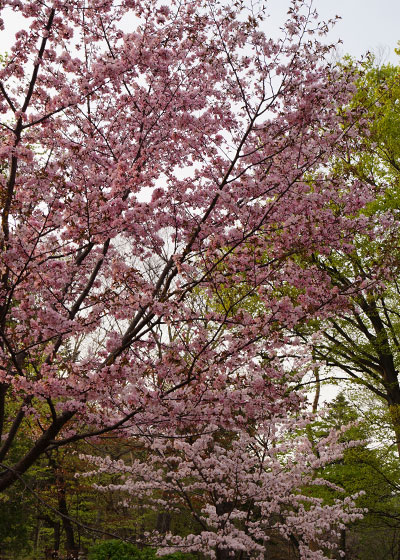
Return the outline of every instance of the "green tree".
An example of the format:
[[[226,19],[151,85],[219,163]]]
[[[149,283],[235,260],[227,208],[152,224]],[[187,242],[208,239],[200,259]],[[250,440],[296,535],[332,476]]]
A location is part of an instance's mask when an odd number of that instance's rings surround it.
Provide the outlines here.
[[[339,429],[346,424],[351,426],[343,433],[343,440],[349,442],[361,439],[362,444],[349,448],[344,454],[343,459],[324,468],[321,472],[322,476],[334,484],[342,488],[350,495],[359,494],[358,505],[366,510],[364,518],[343,529],[341,535],[342,547],[346,552],[346,560],[398,559],[400,552],[400,517],[399,513],[400,495],[400,469],[398,460],[393,451],[376,439],[376,424],[385,420],[387,413],[386,408],[367,391],[363,390],[357,396],[341,393],[329,404],[327,416],[313,427],[313,438],[323,437],[332,428]],[[323,491],[335,495],[335,489]],[[368,401],[369,408],[363,405]]]
[[[372,57],[361,68],[353,103],[343,112],[346,121],[346,111],[362,111],[366,118],[359,121],[356,129],[357,143],[362,147],[356,150],[350,141],[344,147],[341,158],[332,163],[333,172],[357,187],[357,179],[375,185],[379,195],[367,205],[363,213],[368,219],[373,218],[376,225],[371,235],[360,235],[356,238],[351,251],[333,251],[329,254],[314,253],[307,256],[300,256],[305,266],[313,266],[328,276],[340,294],[351,294],[340,310],[326,320],[309,322],[296,329],[296,334],[305,342],[310,343],[311,338],[317,331],[322,336],[312,339],[313,352],[315,359],[333,368],[332,372],[341,371],[355,383],[366,388],[385,402],[389,413],[397,447],[400,455],[400,387],[398,376],[400,364],[400,286],[399,282],[400,262],[399,212],[400,204],[400,68],[392,65],[376,66]],[[345,64],[353,64],[348,59]]]

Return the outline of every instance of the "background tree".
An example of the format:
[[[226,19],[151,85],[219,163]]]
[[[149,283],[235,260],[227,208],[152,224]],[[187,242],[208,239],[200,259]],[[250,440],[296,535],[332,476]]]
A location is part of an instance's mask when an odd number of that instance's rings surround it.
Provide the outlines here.
[[[314,253],[306,262],[311,266],[316,266],[330,276],[332,284],[340,291],[347,290],[361,280],[364,288],[357,291],[351,300],[351,304],[324,322],[309,323],[308,327],[296,329],[304,341],[309,341],[312,333],[318,332],[322,335],[317,339],[315,335],[312,344],[315,358],[344,373],[358,385],[366,387],[387,404],[397,447],[400,450],[400,387],[398,379],[399,357],[399,289],[398,280],[400,259],[399,246],[398,214],[400,190],[400,137],[398,132],[400,123],[400,95],[399,68],[391,65],[377,67],[372,57],[363,66],[357,91],[349,110],[358,109],[361,105],[367,112],[368,120],[357,123],[357,139],[363,139],[358,150],[349,139],[341,156],[334,164],[335,172],[343,176],[358,178],[371,184],[377,190],[377,197],[362,212],[366,219],[373,219],[376,225],[373,238],[360,235],[354,245],[354,250],[348,253],[334,249],[328,254]]]
[[[380,402],[366,389],[359,387],[350,391],[350,402],[342,391],[327,407],[327,415],[312,426],[312,437],[317,439],[324,436],[333,428],[338,429],[345,425],[354,423],[342,436],[343,441],[362,440],[363,444],[347,449],[341,459],[324,467],[319,474],[324,478],[344,489],[349,494],[360,493],[356,504],[366,510],[363,519],[347,526],[341,533],[342,548],[348,560],[381,558],[394,559],[398,558],[400,544],[398,507],[399,503],[399,467],[396,452],[378,439],[384,422],[391,431],[390,421],[385,403]],[[324,493],[326,498],[335,496],[336,492],[328,487],[318,491]]]
[[[267,406],[259,383],[256,395],[248,388],[239,404],[233,396],[231,404],[225,399],[222,407],[214,403],[215,415],[210,424],[197,426],[197,433],[187,433],[185,437],[171,439],[164,432],[148,438],[148,458],[128,464],[106,458],[91,458],[100,474],[120,475],[120,482],[102,487],[105,492],[116,491],[128,493],[133,511],[137,506],[138,499],[145,502],[147,508],[170,512],[171,517],[190,514],[196,525],[187,535],[169,531],[165,535],[155,531],[150,535],[155,545],[167,551],[199,552],[207,557],[223,560],[228,558],[263,557],[271,554],[273,549],[281,550],[295,558],[329,558],[332,551],[341,546],[337,534],[343,527],[361,516],[351,499],[338,494],[327,502],[321,493],[304,491],[304,487],[333,487],[318,474],[329,464],[338,460],[353,442],[338,443],[342,428],[335,432],[327,433],[312,444],[303,434],[310,421],[306,414],[290,417],[289,412],[272,414],[272,407]],[[231,415],[226,409],[234,406],[238,422],[233,430],[227,422]]]

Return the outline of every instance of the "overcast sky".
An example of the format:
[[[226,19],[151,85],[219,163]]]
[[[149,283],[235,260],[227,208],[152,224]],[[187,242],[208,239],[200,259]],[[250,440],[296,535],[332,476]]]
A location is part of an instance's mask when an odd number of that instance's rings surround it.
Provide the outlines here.
[[[400,38],[400,0],[313,0],[313,5],[323,20],[327,20],[337,15],[342,17],[328,37],[330,41],[343,40],[341,47],[342,54],[350,54],[357,58],[369,50],[375,53],[385,50],[386,58],[385,62],[400,63],[400,58],[393,52]],[[290,0],[269,0],[271,16],[270,21],[271,27],[278,27],[284,16],[290,4]]]
[[[337,14],[342,17],[328,37],[333,42],[340,38],[344,41],[341,50],[342,54],[348,53],[358,58],[369,49],[375,52],[385,52],[386,60],[396,64],[400,62],[400,58],[393,52],[400,38],[400,0],[313,0],[313,4],[322,19],[326,20],[333,17]],[[290,4],[290,0],[268,0],[269,10],[271,15],[264,29],[273,36],[277,35],[279,27],[284,20],[285,14]],[[19,26],[14,14],[7,10],[5,16],[6,30],[0,33],[0,52],[7,51]]]
[[[400,38],[400,0],[315,0],[315,6],[323,18],[330,17],[336,13],[343,17],[331,34],[336,38],[342,37],[344,43],[342,47],[344,51],[358,57],[367,50],[377,51],[382,48],[387,51],[388,60],[397,64],[400,60],[394,51]]]

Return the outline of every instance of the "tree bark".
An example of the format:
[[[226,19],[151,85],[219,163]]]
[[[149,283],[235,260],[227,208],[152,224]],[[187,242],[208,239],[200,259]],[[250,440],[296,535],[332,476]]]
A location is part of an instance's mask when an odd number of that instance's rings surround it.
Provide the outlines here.
[[[58,434],[66,423],[74,416],[74,412],[69,411],[64,413],[55,419],[49,427],[36,442],[35,444],[24,457],[13,466],[8,468],[0,474],[0,492],[8,488],[26,472],[46,450],[54,439]]]
[[[161,512],[157,514],[156,529],[159,533],[163,534],[169,531],[170,527],[171,517],[170,513],[166,512]]]

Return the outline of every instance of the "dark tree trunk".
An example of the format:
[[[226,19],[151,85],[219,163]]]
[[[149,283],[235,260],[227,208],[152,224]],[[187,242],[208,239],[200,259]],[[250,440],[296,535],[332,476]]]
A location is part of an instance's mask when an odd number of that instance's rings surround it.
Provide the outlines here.
[[[60,547],[60,523],[58,522],[57,521],[54,525],[54,550],[58,552]]]
[[[170,513],[166,512],[161,512],[157,514],[156,529],[158,532],[163,534],[168,532],[170,529],[171,516]]]
[[[75,542],[74,530],[72,522],[69,518],[69,514],[67,502],[66,487],[66,482],[61,467],[49,453],[48,456],[49,463],[53,470],[54,474],[57,493],[58,510],[61,515],[62,525],[65,533],[66,541],[66,548],[68,552],[74,554],[77,549]]]
[[[216,513],[220,516],[228,514],[231,512],[234,506],[233,502],[224,501],[217,504],[216,507]],[[235,557],[232,554],[233,550],[227,548],[216,547],[216,560],[230,560]]]
[[[38,439],[32,448],[28,451],[24,457],[11,467],[7,468],[0,473],[0,492],[10,487],[24,473],[38,460],[40,456],[44,454],[54,439],[59,433],[65,424],[73,417],[75,413],[70,411],[68,411],[61,414],[47,429]]]
[[[232,557],[229,552],[230,552],[229,549],[225,549],[217,548],[216,551],[216,560],[231,560],[232,558]]]
[[[65,480],[62,473],[60,469],[57,469],[56,474],[56,481],[58,497],[58,509],[62,515],[62,519],[63,527],[65,533],[66,539],[66,549],[71,552],[76,550],[76,547],[74,533],[74,529],[72,524],[69,518],[69,515],[66,497],[66,489]]]
[[[341,559],[346,560],[347,555],[346,554],[346,529],[342,529],[340,535],[340,547],[343,552],[344,555],[340,557]]]

